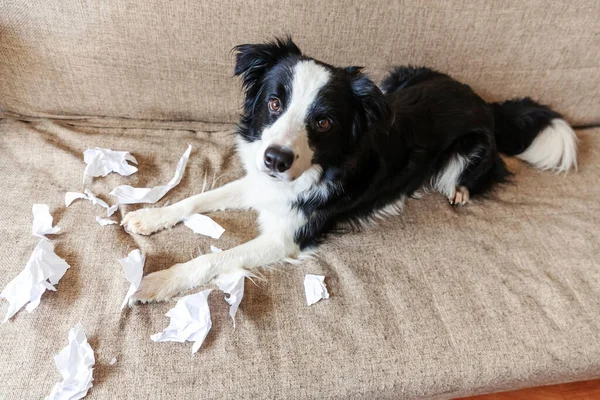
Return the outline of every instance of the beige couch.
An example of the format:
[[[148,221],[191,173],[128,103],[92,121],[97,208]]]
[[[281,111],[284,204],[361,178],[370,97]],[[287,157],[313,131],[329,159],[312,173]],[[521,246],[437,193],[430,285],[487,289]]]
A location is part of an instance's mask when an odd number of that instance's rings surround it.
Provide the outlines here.
[[[244,5],[228,0],[218,2],[138,0],[83,2],[72,0],[32,2],[6,0],[0,4],[0,288],[20,273],[38,240],[30,235],[32,203],[47,203],[63,233],[54,237],[56,252],[72,265],[53,293],[48,291],[33,314],[23,310],[0,328],[0,399],[43,398],[60,378],[52,358],[66,343],[68,330],[81,319],[97,357],[90,399],[309,398],[448,398],[477,393],[600,377],[600,128],[600,89],[600,6],[598,1],[445,1],[369,2],[261,0]],[[220,212],[213,217],[228,230],[219,241],[197,236],[182,225],[149,237],[130,236],[117,226],[100,227],[93,218],[103,211],[85,201],[64,208],[64,192],[82,190],[83,150],[96,146],[132,151],[140,163],[140,171],[128,178],[114,175],[93,180],[92,191],[112,203],[109,191],[121,183],[141,187],[166,183],[188,142],[194,147],[183,181],[158,204],[174,202],[199,191],[204,177],[222,176],[218,186],[243,174],[234,153],[232,134],[240,104],[239,82],[232,78],[232,45],[260,41],[289,32],[306,53],[336,65],[362,64],[377,79],[393,64],[424,64],[449,73],[467,83],[489,100],[529,95],[556,108],[577,128],[580,141],[580,172],[563,177],[539,172],[511,159],[508,164],[516,174],[513,184],[499,189],[494,197],[455,210],[438,194],[408,202],[405,214],[361,233],[335,237],[321,248],[318,260],[267,270],[258,285],[248,283],[234,331],[221,293],[214,291],[209,299],[214,327],[197,355],[190,356],[191,344],[153,343],[148,337],[167,326],[166,312],[174,303],[140,306],[120,313],[119,306],[129,286],[117,260],[138,247],[147,255],[146,272],[159,270],[208,250],[211,243],[225,249],[244,242],[257,232],[251,212]],[[332,298],[307,308],[302,284],[305,273],[325,274]],[[119,217],[139,206],[120,206]],[[0,314],[8,307],[3,299]]]

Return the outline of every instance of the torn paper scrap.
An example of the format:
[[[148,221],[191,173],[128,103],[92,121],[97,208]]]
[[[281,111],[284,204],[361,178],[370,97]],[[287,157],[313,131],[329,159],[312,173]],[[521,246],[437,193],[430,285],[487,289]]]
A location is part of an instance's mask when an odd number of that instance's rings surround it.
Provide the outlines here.
[[[123,309],[127,304],[130,298],[138,289],[143,276],[143,269],[145,261],[145,257],[138,248],[130,252],[127,257],[120,259],[119,262],[123,268],[127,280],[131,283],[130,287],[122,304],[121,309]]]
[[[110,360],[109,364],[112,365],[113,365],[117,362],[117,358],[115,357],[114,357]]]
[[[96,221],[102,226],[117,224],[117,221],[111,220],[110,219],[102,218],[98,216],[96,216]]]
[[[88,198],[85,194],[77,192],[67,192],[65,195],[65,206],[68,207],[77,199],[88,199]]]
[[[84,160],[87,165],[84,172],[84,183],[85,181],[85,176],[104,177],[112,172],[116,172],[121,175],[128,176],[138,171],[137,167],[130,165],[127,161],[137,164],[137,160],[129,152],[123,151],[116,151],[109,149],[96,147],[92,149],[87,149],[84,153]]]
[[[244,295],[244,278],[248,275],[247,271],[239,270],[234,272],[225,274],[220,274],[216,279],[216,285],[220,290],[229,295],[229,297],[225,297],[225,299],[230,306],[229,313],[233,321],[234,329],[235,327],[235,316]]]
[[[217,223],[209,217],[201,214],[193,214],[183,220],[184,224],[195,232],[195,233],[205,235],[215,239],[219,239],[225,230]]]
[[[224,251],[223,250],[219,248],[212,245],[210,247],[211,252],[215,253],[220,252]]]
[[[93,385],[93,366],[95,362],[94,352],[87,340],[82,324],[79,323],[69,331],[68,340],[68,345],[61,350],[54,358],[56,366],[63,378],[62,382],[56,383],[50,394],[44,400],[74,400],[84,398],[88,391]]]
[[[60,231],[60,227],[52,227],[53,219],[50,214],[48,205],[44,204],[34,204],[32,207],[33,219],[32,230],[32,234],[41,238],[43,238],[48,234],[56,234]]]
[[[35,248],[23,271],[5,287],[0,296],[8,300],[9,304],[8,311],[3,321],[4,323],[23,307],[27,304],[26,310],[31,313],[39,304],[43,293],[47,290],[56,290],[53,285],[57,284],[70,266],[65,260],[57,256],[54,251],[54,246],[52,242],[46,239],[42,239]]]
[[[329,294],[325,285],[324,281],[325,277],[318,275],[306,274],[304,282],[305,292],[307,303],[309,306],[316,303],[320,300],[329,298]]]
[[[120,204],[153,203],[159,201],[166,193],[179,184],[182,179],[192,148],[189,144],[187,149],[178,162],[174,176],[168,184],[154,187],[152,188],[135,188],[128,185],[117,186],[110,194],[118,198]]]
[[[190,341],[194,342],[191,353],[195,353],[201,346],[212,326],[207,299],[212,289],[208,289],[195,294],[186,296],[178,300],[175,307],[168,311],[166,316],[170,318],[170,324],[164,331],[152,335],[151,339],[156,342],[168,342],[166,341],[181,342]]]
[[[106,202],[99,198],[95,196],[92,192],[85,188],[85,194],[77,192],[67,192],[65,195],[65,204],[68,208],[75,200],[80,199],[85,199],[91,202],[95,205],[99,205],[107,210],[107,217],[111,217],[118,208],[118,203],[110,207]]]

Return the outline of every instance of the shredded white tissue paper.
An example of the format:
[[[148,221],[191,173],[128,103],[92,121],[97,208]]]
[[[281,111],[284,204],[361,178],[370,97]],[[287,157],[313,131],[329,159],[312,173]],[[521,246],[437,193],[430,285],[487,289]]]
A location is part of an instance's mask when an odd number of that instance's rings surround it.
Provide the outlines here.
[[[65,204],[68,208],[75,200],[80,199],[85,199],[91,202],[95,205],[99,205],[107,210],[107,217],[111,217],[118,208],[118,203],[110,207],[106,202],[99,198],[95,196],[92,192],[85,188],[85,194],[77,192],[67,192],[65,195]]]
[[[247,275],[247,272],[243,270],[239,270],[234,272],[225,274],[220,274],[216,279],[216,284],[219,289],[230,296],[224,298],[230,305],[229,313],[233,321],[234,329],[235,327],[235,316],[244,295],[244,280]]]
[[[96,216],[96,221],[102,226],[117,224],[117,221],[111,220],[110,219],[102,218],[98,216]]]
[[[219,239],[224,232],[226,230],[209,217],[201,214],[193,214],[183,220],[184,224],[195,232],[195,233],[205,235],[215,239]]]
[[[325,285],[324,281],[325,277],[323,276],[308,274],[306,274],[304,282],[305,292],[307,303],[309,306],[317,302],[322,299],[329,299],[329,294]]]
[[[223,250],[219,248],[212,245],[210,247],[211,252],[215,253],[218,252],[222,252]]]
[[[187,149],[178,162],[174,176],[168,184],[154,187],[152,188],[135,188],[128,185],[117,186],[110,194],[117,197],[120,204],[153,203],[159,201],[166,193],[179,184],[182,179],[192,148],[189,144]]]
[[[115,357],[113,357],[110,362],[110,363],[108,364],[113,365],[117,362],[117,358]]]
[[[128,176],[138,171],[138,168],[127,163],[127,161],[137,164],[137,160],[129,152],[123,151],[116,151],[109,149],[96,147],[92,149],[87,149],[84,153],[84,160],[87,165],[84,172],[84,183],[85,181],[85,176],[103,177],[112,172],[116,172],[121,175]]]
[[[32,230],[32,234],[41,238],[43,238],[48,234],[56,234],[60,231],[60,227],[52,227],[53,219],[49,212],[49,207],[45,204],[34,204],[32,207],[33,219]]]
[[[176,306],[167,312],[166,316],[170,317],[170,324],[164,331],[152,335],[151,339],[156,342],[164,342],[168,341],[181,342],[190,341],[194,342],[191,353],[195,353],[201,346],[212,326],[207,299],[212,289],[208,289],[195,294],[186,296],[178,300]]]
[[[95,360],[93,350],[88,342],[82,325],[79,322],[75,327],[70,330],[68,338],[69,343],[54,358],[56,366],[62,376],[63,380],[55,385],[50,394],[44,400],[73,400],[80,399],[86,396],[88,391],[92,387],[93,375],[93,367]]]
[[[124,270],[126,278],[131,284],[129,289],[123,302],[121,308],[122,309],[126,306],[130,298],[138,289],[143,276],[143,269],[145,261],[145,257],[138,248],[130,252],[127,257],[120,259],[119,262]]]
[[[46,289],[56,291],[54,285],[62,278],[66,271],[70,267],[65,260],[57,256],[54,251],[54,246],[52,242],[46,239],[42,239],[35,248],[23,271],[5,287],[0,296],[8,300],[9,304],[8,310],[3,322],[5,322],[20,310],[25,304],[29,303],[26,308],[27,312],[32,312],[39,304],[43,293]]]

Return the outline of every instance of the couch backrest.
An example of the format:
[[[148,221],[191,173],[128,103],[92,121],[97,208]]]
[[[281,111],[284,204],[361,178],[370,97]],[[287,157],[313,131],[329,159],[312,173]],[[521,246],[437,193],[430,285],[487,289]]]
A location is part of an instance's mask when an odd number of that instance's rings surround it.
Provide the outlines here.
[[[275,35],[291,34],[304,53],[336,65],[362,65],[377,80],[394,64],[426,65],[448,73],[469,84],[489,101],[528,95],[553,106],[576,125],[600,123],[600,0],[513,0],[493,1],[483,0],[413,1],[271,0],[248,1],[120,0],[86,1],[72,0],[23,1],[5,0],[0,7],[0,109],[29,116],[99,116],[144,119],[232,122],[237,119],[241,98],[239,82],[232,77],[233,57],[229,50],[236,44],[268,40]]]

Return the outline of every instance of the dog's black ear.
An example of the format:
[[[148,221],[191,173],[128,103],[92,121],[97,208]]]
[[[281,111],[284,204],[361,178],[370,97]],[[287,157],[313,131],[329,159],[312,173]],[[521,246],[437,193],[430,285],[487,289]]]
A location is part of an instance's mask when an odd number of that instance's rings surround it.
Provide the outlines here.
[[[236,54],[236,62],[234,72],[235,77],[241,75],[243,80],[243,84],[247,92],[252,90],[256,82],[260,80],[269,68],[270,68],[283,58],[292,55],[301,55],[301,51],[291,39],[290,37],[282,38],[277,38],[271,42],[260,44],[244,44],[236,46],[233,50]]]
[[[360,111],[356,113],[354,128],[354,133],[356,136],[359,132],[368,130],[376,124],[379,124],[384,127],[390,124],[392,113],[391,109],[383,94],[374,82],[361,72],[362,67],[351,66],[353,67],[346,67],[345,70],[349,76],[350,84],[354,95],[359,104]]]

